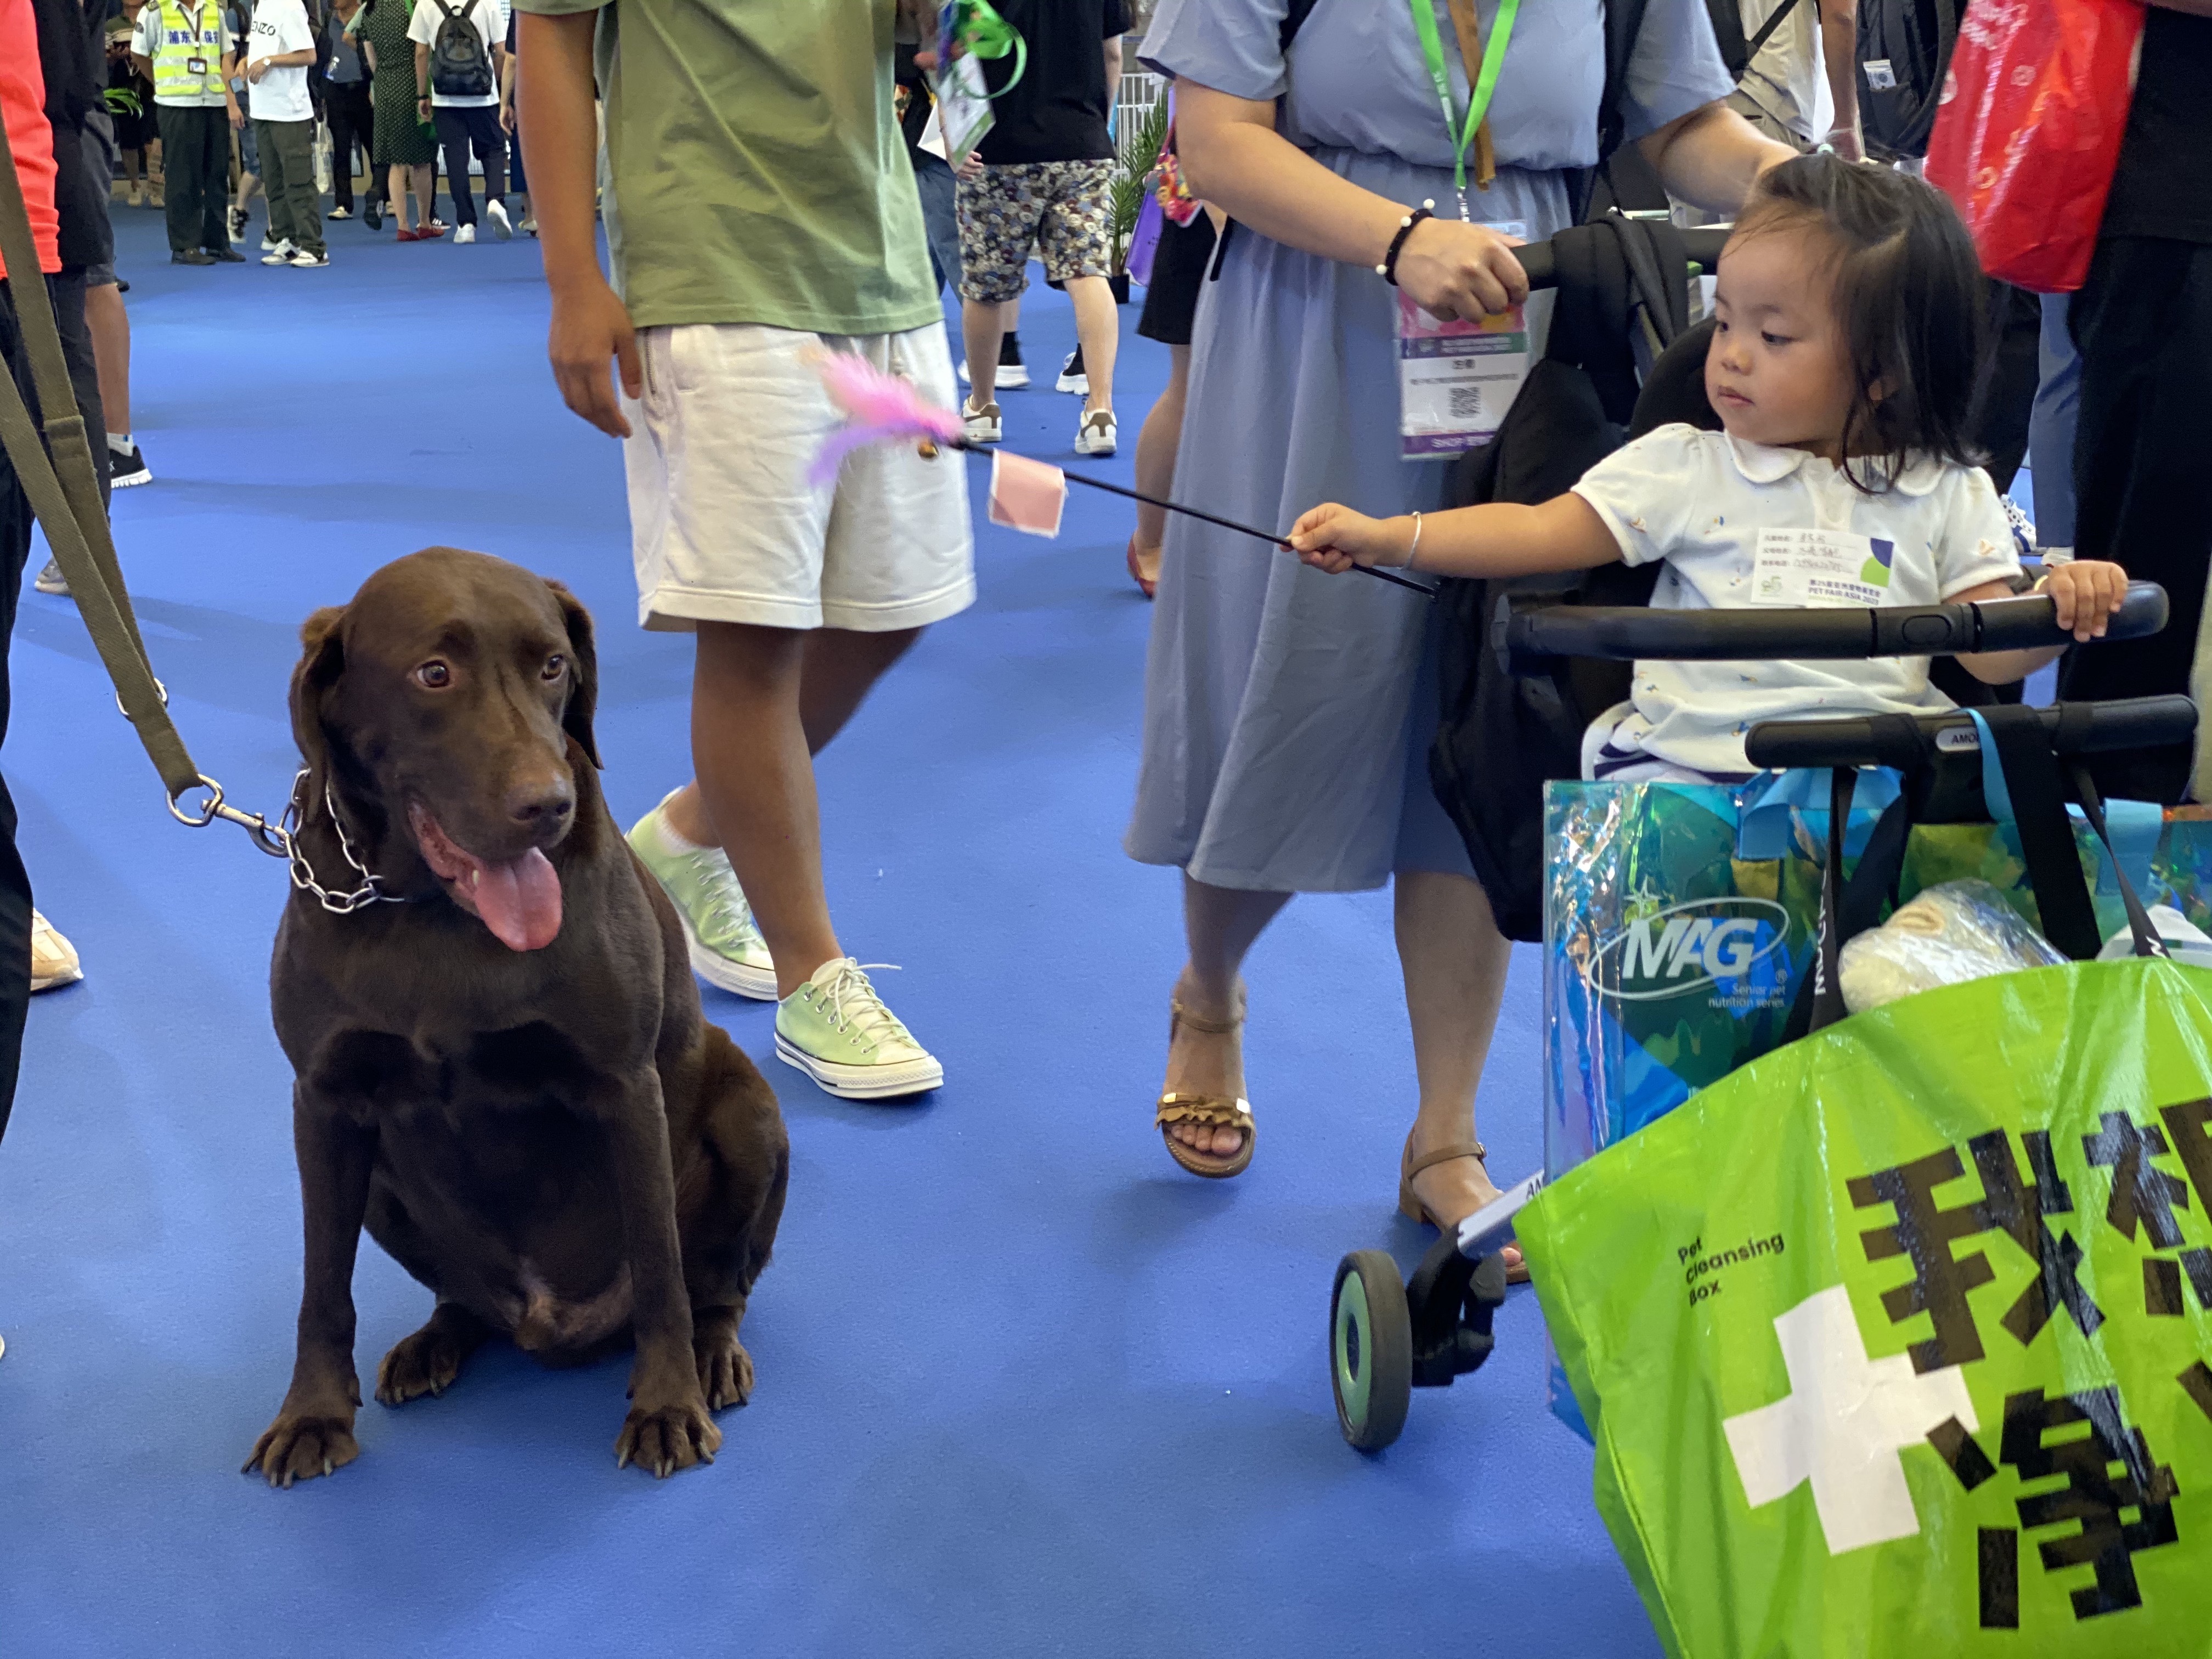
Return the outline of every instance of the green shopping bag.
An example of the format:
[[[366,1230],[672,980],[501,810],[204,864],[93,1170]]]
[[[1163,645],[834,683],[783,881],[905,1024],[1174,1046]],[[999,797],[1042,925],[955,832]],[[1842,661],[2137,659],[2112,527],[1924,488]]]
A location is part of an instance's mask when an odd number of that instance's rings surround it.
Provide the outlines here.
[[[2141,958],[2053,968],[1939,989],[1843,1022],[1754,1061],[1553,1182],[1517,1218],[1550,1332],[1597,1446],[1596,1499],[1668,1652],[1697,1659],[2036,1655],[2202,1659],[2212,1641],[2212,974]]]

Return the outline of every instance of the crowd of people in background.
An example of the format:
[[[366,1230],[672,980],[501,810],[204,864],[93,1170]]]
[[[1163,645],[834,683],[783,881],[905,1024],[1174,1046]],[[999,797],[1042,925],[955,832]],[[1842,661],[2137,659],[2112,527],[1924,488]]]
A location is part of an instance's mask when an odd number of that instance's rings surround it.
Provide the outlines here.
[[[501,240],[532,227],[526,211],[509,212],[507,179],[525,187],[514,115],[514,16],[501,0],[84,0],[106,56],[102,103],[114,128],[122,206],[164,211],[173,264],[191,267],[242,262],[255,198],[267,204],[261,263],[314,270],[330,263],[325,223],[356,221],[374,234],[393,217],[397,240],[477,240],[476,172],[483,177],[484,220]],[[441,157],[453,221],[439,216],[434,178]]]

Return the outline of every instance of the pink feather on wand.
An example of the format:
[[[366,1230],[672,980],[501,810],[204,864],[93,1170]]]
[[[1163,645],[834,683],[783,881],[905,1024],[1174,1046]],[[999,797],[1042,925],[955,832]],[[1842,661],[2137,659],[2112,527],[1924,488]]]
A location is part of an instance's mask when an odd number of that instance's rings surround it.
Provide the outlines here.
[[[833,483],[847,453],[873,444],[915,441],[956,443],[964,435],[959,415],[927,401],[909,381],[880,370],[858,354],[823,349],[813,362],[832,402],[848,416],[848,423],[830,435],[809,471],[809,483],[817,488]]]
[[[981,447],[968,441],[961,416],[927,400],[910,382],[876,368],[857,354],[823,349],[811,359],[832,402],[848,416],[848,423],[828,436],[808,473],[809,483],[818,489],[834,483],[844,458],[856,449],[881,443],[916,441],[928,456],[939,444],[957,451],[981,453]],[[1064,480],[1206,521],[1281,548],[1290,547],[1283,537],[1196,508],[1081,474],[1061,474]],[[1361,574],[1432,597],[1430,586],[1372,566],[1354,565]]]

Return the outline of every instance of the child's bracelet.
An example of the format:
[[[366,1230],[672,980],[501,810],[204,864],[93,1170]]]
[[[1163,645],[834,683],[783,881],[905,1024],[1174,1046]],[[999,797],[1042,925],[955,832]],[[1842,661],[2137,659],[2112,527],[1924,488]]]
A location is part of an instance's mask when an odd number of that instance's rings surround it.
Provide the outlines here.
[[[1404,567],[1410,571],[1416,569],[1415,560],[1422,535],[1422,514],[1417,510],[1412,515],[1414,525],[1414,532]]]

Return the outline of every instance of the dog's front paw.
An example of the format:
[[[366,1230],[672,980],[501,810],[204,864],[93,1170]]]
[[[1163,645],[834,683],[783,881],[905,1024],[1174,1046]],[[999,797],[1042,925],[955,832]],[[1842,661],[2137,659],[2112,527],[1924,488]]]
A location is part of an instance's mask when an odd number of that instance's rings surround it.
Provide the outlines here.
[[[616,1447],[618,1468],[635,1462],[659,1478],[702,1462],[712,1462],[723,1437],[708,1414],[703,1397],[695,1394],[690,1398],[653,1409],[641,1404],[629,1410]]]
[[[375,1398],[384,1405],[395,1407],[425,1395],[438,1395],[457,1378],[467,1352],[434,1323],[399,1340],[385,1356],[380,1366]]]
[[[710,1412],[745,1405],[754,1387],[755,1371],[750,1355],[738,1340],[734,1320],[727,1320],[713,1326],[702,1322],[695,1333],[694,1349],[700,1385]]]
[[[260,1437],[241,1472],[250,1474],[258,1470],[272,1486],[289,1487],[296,1480],[329,1474],[358,1457],[359,1449],[353,1431],[353,1414],[316,1414],[285,1410]]]

